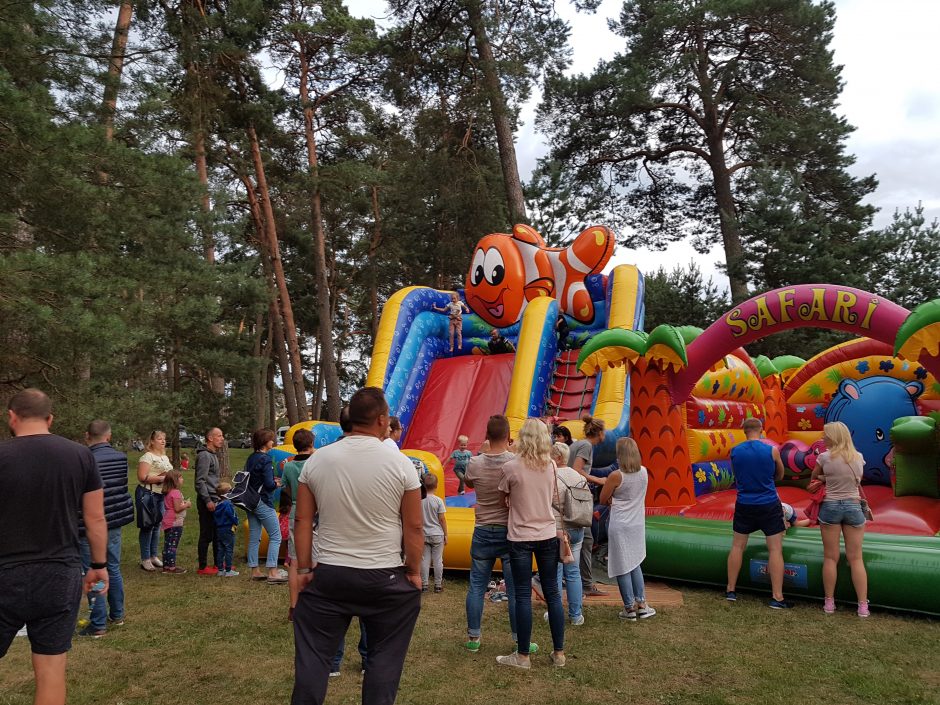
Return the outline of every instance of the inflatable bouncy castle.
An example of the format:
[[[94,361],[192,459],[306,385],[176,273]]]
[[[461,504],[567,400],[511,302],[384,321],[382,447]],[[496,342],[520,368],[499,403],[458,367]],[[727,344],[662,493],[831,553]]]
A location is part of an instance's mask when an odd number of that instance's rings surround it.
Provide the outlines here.
[[[865,461],[863,485],[875,519],[866,526],[865,551],[872,604],[940,614],[940,503],[937,492],[938,449],[933,414],[940,400],[938,349],[940,321],[933,303],[912,313],[864,291],[814,283],[764,293],[731,310],[705,331],[662,326],[647,335],[624,331],[606,331],[583,348],[578,363],[585,374],[621,366],[628,367],[632,391],[630,428],[650,472],[647,530],[648,557],[643,569],[648,575],[723,585],[735,496],[729,450],[744,439],[740,426],[745,417],[762,419],[767,442],[778,446],[787,470],[778,495],[799,511],[811,502],[805,488],[822,445],[822,426],[829,421],[844,421]],[[799,326],[829,327],[864,336],[821,352],[807,361],[794,357],[751,359],[742,346],[768,335]],[[787,593],[821,597],[821,542],[817,528],[790,529],[784,542]],[[738,584],[758,588],[767,586],[764,541],[755,536],[749,545],[745,573]],[[847,576],[840,583],[841,597],[850,598],[851,583]],[[899,468],[893,483],[891,466]]]
[[[864,485],[875,519],[866,527],[865,550],[872,605],[940,615],[940,302],[930,302],[912,311],[860,290],[823,284],[793,286],[761,294],[731,309],[706,330],[665,325],[644,333],[643,277],[634,266],[620,265],[605,273],[616,239],[603,225],[587,228],[565,248],[550,248],[531,227],[518,225],[511,234],[487,234],[473,251],[465,288],[454,293],[472,311],[461,318],[463,345],[449,352],[447,313],[441,312],[454,292],[411,286],[392,295],[383,309],[366,384],[384,388],[391,410],[405,428],[400,446],[422,472],[437,473],[448,507],[449,542],[444,552],[447,568],[468,569],[475,495],[460,495],[448,459],[460,435],[468,436],[471,451],[479,449],[490,414],[506,414],[514,433],[530,415],[560,419],[578,438],[583,413],[605,420],[607,440],[595,449],[595,468],[612,461],[615,439],[629,433],[636,439],[650,476],[647,504],[647,575],[724,586],[735,492],[729,451],[744,439],[740,423],[749,416],[762,419],[767,442],[778,446],[786,467],[779,497],[800,511],[810,503],[805,488],[822,445],[822,425],[834,419],[845,422],[865,460]],[[787,593],[821,598],[822,548],[818,528],[791,528],[784,541]],[[751,357],[744,347],[762,337],[802,325],[848,331],[859,337],[811,356]],[[755,536],[748,548],[739,586],[768,590],[764,541]],[[339,437],[335,425],[312,421],[318,447]],[[850,598],[851,580],[840,579],[838,597]],[[490,350],[494,334],[512,345]],[[281,457],[292,452],[289,435]]]

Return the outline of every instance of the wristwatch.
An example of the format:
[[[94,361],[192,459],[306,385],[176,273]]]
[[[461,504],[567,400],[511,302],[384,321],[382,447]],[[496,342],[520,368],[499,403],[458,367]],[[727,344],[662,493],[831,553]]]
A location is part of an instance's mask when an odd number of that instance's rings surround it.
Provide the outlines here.
[[[298,568],[296,571],[298,575],[303,575],[311,573],[313,570],[313,568]]]
[[[108,567],[106,562],[90,562],[90,568],[94,570],[104,569]]]

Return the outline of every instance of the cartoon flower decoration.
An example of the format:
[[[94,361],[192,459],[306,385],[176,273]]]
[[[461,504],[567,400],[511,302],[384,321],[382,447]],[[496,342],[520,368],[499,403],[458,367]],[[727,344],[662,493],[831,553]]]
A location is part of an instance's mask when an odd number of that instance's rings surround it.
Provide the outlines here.
[[[814,410],[814,415],[815,413],[816,418],[824,418],[826,413],[826,408],[821,405],[817,405]]]
[[[918,367],[915,371],[915,377],[920,380],[925,379],[928,375],[927,370],[923,367]]]
[[[894,368],[895,366],[893,362],[889,360],[884,360],[879,363],[879,367],[883,372],[888,372]]]
[[[705,472],[701,469],[700,469],[695,472],[695,477],[698,482],[703,483],[706,481],[706,476]]]
[[[801,430],[808,430],[812,427],[810,421],[804,418],[799,420],[798,425]]]
[[[699,409],[698,414],[698,422],[700,425],[704,425],[706,419],[706,415],[704,411]]]
[[[869,372],[869,362],[866,360],[861,360],[857,363],[856,368],[858,372],[863,374]]]

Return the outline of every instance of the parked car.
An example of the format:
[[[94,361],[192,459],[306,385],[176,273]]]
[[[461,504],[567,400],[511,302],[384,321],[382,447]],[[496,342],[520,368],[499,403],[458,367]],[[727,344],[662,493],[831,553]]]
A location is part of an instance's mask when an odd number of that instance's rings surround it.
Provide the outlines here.
[[[229,441],[229,447],[234,448],[252,448],[251,434],[243,433]]]
[[[179,444],[181,448],[195,448],[199,446],[204,445],[205,441],[204,437],[198,434],[193,433],[182,427],[179,428]]]
[[[284,444],[286,435],[289,430],[290,430],[290,426],[282,426],[277,429],[276,434],[276,445],[280,445]]]

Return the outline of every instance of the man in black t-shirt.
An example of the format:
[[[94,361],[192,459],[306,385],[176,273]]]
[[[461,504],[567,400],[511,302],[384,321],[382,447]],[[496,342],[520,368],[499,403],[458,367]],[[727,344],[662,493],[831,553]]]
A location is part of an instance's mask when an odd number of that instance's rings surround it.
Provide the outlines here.
[[[8,425],[14,437],[0,445],[0,658],[5,655],[19,629],[26,623],[36,683],[35,703],[65,703],[66,662],[82,594],[97,584],[100,595],[107,591],[109,577],[106,569],[107,529],[104,511],[102,482],[90,449],[50,433],[52,418],[50,399],[39,389],[26,389],[13,396],[8,403]],[[84,522],[91,560],[83,584],[79,543],[79,518]]]

